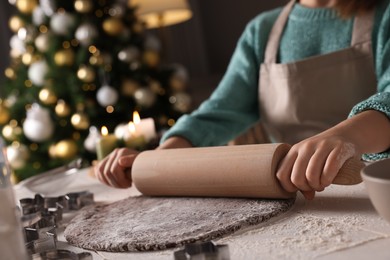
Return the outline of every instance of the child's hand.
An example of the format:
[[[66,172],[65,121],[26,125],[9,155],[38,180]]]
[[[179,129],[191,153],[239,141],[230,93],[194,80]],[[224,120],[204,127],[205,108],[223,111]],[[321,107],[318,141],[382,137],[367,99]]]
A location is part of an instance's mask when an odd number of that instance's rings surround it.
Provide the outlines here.
[[[95,174],[99,181],[109,186],[117,188],[126,188],[130,187],[132,183],[131,176],[131,168],[134,161],[136,157],[140,152],[126,148],[120,148],[116,149],[100,162],[95,168]]]
[[[325,132],[302,141],[292,147],[280,164],[276,175],[282,186],[287,191],[292,192],[301,191],[307,200],[313,199],[316,191],[323,191],[326,187],[330,185],[340,169],[347,160],[352,157],[359,156],[355,145],[342,136],[332,135]]]

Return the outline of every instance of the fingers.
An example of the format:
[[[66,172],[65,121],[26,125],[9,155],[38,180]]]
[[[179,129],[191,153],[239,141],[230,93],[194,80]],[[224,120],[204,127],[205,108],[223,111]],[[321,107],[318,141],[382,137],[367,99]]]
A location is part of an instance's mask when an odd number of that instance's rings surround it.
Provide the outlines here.
[[[345,162],[356,154],[355,146],[338,137],[332,138],[311,138],[303,141],[293,146],[287,154],[280,164],[276,175],[282,186],[287,192],[294,192],[298,190],[302,192],[306,199],[313,199],[316,191],[323,191],[326,187],[330,185]]]
[[[95,174],[99,180],[106,185],[118,188],[127,188],[131,186],[131,177],[127,176],[130,172],[132,164],[138,152],[124,148],[116,149],[108,156],[101,161],[95,169]],[[128,157],[130,159],[122,159]],[[119,163],[123,161],[123,164]]]

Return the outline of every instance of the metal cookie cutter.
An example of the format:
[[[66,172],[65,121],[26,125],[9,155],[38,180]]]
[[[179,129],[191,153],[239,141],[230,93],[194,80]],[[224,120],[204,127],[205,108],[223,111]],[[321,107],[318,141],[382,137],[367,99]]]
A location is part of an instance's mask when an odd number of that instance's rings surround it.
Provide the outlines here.
[[[32,260],[56,260],[60,259],[65,260],[93,260],[93,258],[91,254],[87,252],[79,253],[79,254],[66,250],[50,250],[48,251],[47,251],[35,254],[32,255]]]
[[[184,249],[174,252],[174,259],[177,260],[230,260],[230,256],[229,252],[228,245],[217,245],[210,241],[210,242],[199,243],[199,242],[194,243],[185,245]]]
[[[80,191],[82,192],[69,193],[63,196],[55,197],[45,197],[37,193],[34,198],[25,198],[20,200],[20,205],[22,216],[22,221],[25,233],[27,250],[31,255],[49,250],[53,250],[56,248],[57,238],[56,228],[58,227],[58,222],[62,220],[63,212],[67,212],[79,209],[94,202],[93,194],[87,191]],[[39,259],[80,259],[78,258],[36,258]]]

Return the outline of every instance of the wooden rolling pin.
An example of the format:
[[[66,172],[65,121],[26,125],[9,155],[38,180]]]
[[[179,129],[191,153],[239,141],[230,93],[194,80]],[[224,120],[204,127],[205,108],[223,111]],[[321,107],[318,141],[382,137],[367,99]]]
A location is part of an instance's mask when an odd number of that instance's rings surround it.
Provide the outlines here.
[[[137,157],[132,168],[132,180],[138,190],[145,195],[154,196],[189,196],[267,198],[289,198],[294,197],[296,193],[289,193],[282,189],[276,177],[276,171],[278,164],[291,147],[287,144],[262,144],[258,145],[223,146],[219,147],[172,149],[147,151],[140,153]],[[333,183],[344,185],[352,185],[362,182],[359,172],[364,165],[361,161],[354,159],[349,159],[339,172]]]

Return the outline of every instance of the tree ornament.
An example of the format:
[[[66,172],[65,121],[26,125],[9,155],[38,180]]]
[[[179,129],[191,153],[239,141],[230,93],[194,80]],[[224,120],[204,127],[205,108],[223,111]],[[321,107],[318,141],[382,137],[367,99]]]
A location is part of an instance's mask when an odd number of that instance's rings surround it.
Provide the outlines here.
[[[140,51],[137,47],[131,46],[124,49],[118,53],[118,59],[122,61],[122,62],[131,63],[131,62],[139,60],[140,56]]]
[[[51,138],[54,131],[54,126],[52,121],[50,117],[50,114],[48,109],[42,107],[35,102],[27,112],[27,117],[23,124],[23,131],[25,136],[32,141],[37,142],[42,142],[47,140]]]
[[[4,74],[5,72],[5,75],[8,79],[15,80],[17,77],[14,69],[9,67],[7,69],[6,67]]]
[[[93,68],[89,66],[81,66],[78,71],[77,74],[78,78],[84,82],[89,83],[93,82],[94,81],[96,76],[95,72]]]
[[[4,103],[0,98],[0,125],[2,125],[6,123],[10,120],[10,115],[8,107],[4,104]]]
[[[185,90],[187,86],[186,82],[177,77],[173,76],[174,77],[171,77],[169,82],[170,84],[171,89],[176,92],[183,91]]]
[[[36,8],[35,8],[32,14],[32,20],[34,24],[34,25],[38,26],[44,24],[47,18],[42,8],[38,7]]]
[[[52,36],[52,34],[50,33],[43,33],[39,35],[38,35],[36,39],[35,40],[35,45],[36,47],[39,51],[44,53],[48,51],[50,46],[50,39]]]
[[[55,13],[57,8],[54,0],[41,0],[39,1],[40,5],[41,10],[42,9],[46,16],[50,17]]]
[[[74,7],[77,12],[82,13],[88,13],[92,11],[94,6],[92,1],[90,0],[76,0],[74,3]]]
[[[191,98],[187,93],[183,92],[178,92],[169,98],[170,103],[173,104],[173,108],[177,111],[181,113],[187,113],[191,108]]]
[[[98,141],[101,137],[101,134],[100,134],[98,129],[94,126],[91,126],[89,129],[89,134],[85,140],[84,142],[84,146],[86,149],[88,151],[92,153],[96,153],[96,145]]]
[[[149,88],[143,87],[144,88],[140,88],[134,93],[134,97],[135,99],[137,104],[143,107],[149,108],[149,107],[153,106],[156,100],[156,96],[154,92]]]
[[[47,88],[43,88],[39,93],[39,98],[42,103],[46,105],[51,105],[57,102],[57,96],[55,94],[51,89]]]
[[[28,70],[28,77],[34,85],[40,86],[44,85],[46,75],[49,69],[49,68],[45,60],[40,60],[42,61],[39,61],[32,63]]]
[[[53,14],[51,19],[50,22],[50,27],[54,33],[65,36],[66,35],[70,33],[71,29],[75,24],[75,20],[74,16],[68,13],[64,12],[60,13],[57,13]]]
[[[79,112],[75,114],[71,117],[71,123],[75,129],[80,130],[85,130],[89,128],[90,126],[90,122],[88,116],[83,112]]]
[[[11,54],[13,54],[14,58],[15,56],[17,57],[21,55],[26,52],[26,46],[25,42],[18,37],[18,35],[13,35],[10,40]]]
[[[114,4],[109,10],[109,15],[113,17],[117,17],[120,18],[124,16],[126,12],[126,6],[121,4]]]
[[[54,60],[57,66],[71,66],[74,64],[75,56],[74,51],[71,49],[64,49],[57,51],[54,56]]]
[[[149,84],[150,89],[155,93],[158,95],[162,95],[161,96],[166,94],[166,93],[165,89],[161,86],[160,82],[156,81],[157,80],[152,80]]]
[[[118,93],[116,89],[110,86],[106,85],[103,85],[97,92],[97,100],[100,105],[104,107],[112,105],[115,105],[117,102],[119,97]]]
[[[22,130],[21,127],[17,126],[14,126],[10,124],[8,124],[4,126],[2,130],[2,135],[5,139],[9,141],[13,141],[17,140],[20,135],[22,134]]]
[[[159,53],[155,51],[148,50],[143,53],[143,61],[150,67],[157,67],[160,61],[160,57]]]
[[[28,43],[32,42],[35,38],[36,32],[35,28],[30,25],[25,26],[27,27],[23,27],[18,30],[17,34],[20,39],[25,42]]]
[[[78,153],[78,149],[77,145],[75,141],[70,139],[66,139],[68,140],[63,140],[59,142],[55,145],[54,154],[53,154],[55,158],[66,160],[70,160],[76,157],[77,153]]]
[[[63,100],[58,100],[57,104],[55,108],[55,113],[56,111],[57,116],[62,117],[66,117],[70,115],[71,110],[68,104]]]
[[[84,46],[89,46],[98,35],[98,32],[95,26],[86,22],[78,27],[75,33],[75,38]]]
[[[123,95],[130,97],[134,96],[135,93],[140,87],[139,83],[133,80],[129,79],[126,79],[122,81],[121,91]]]
[[[19,29],[25,26],[25,24],[23,20],[19,16],[15,15],[9,19],[9,28],[10,28],[12,32],[17,33]]]
[[[24,167],[30,155],[28,148],[23,144],[21,144],[17,142],[13,142],[10,146],[7,147],[7,157],[10,164],[13,169],[19,169]]]
[[[28,66],[32,64],[34,61],[34,57],[32,53],[27,52],[23,54],[22,57],[22,62],[23,64]]]
[[[107,18],[103,23],[103,29],[108,35],[113,36],[117,36],[122,33],[123,29],[124,31],[124,26],[122,22],[119,18],[115,18],[114,17],[110,18]]]
[[[16,6],[21,13],[26,14],[31,14],[35,8],[36,8],[38,4],[38,0],[17,0],[16,2]]]

